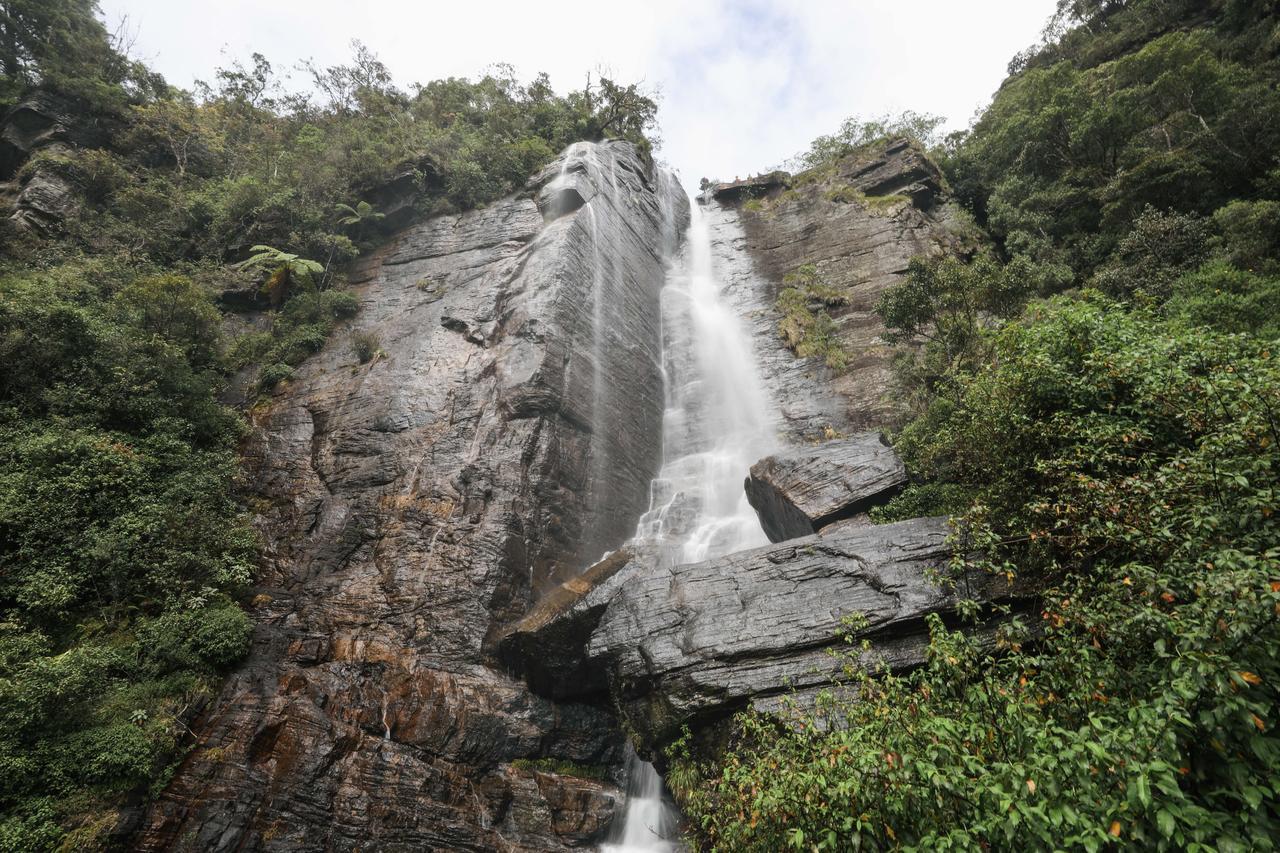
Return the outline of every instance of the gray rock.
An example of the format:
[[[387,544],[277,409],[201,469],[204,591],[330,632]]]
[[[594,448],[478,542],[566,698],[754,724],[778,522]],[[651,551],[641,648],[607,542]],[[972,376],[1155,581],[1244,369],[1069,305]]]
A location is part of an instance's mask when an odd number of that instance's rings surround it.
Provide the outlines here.
[[[872,506],[888,499],[907,482],[905,467],[881,433],[870,431],[848,438],[783,452],[765,458],[753,465],[745,484],[748,499],[759,515],[762,526],[772,542],[810,535],[834,523],[863,513]]]
[[[37,89],[9,110],[0,121],[0,180],[5,180],[13,176],[28,157],[38,149],[55,143],[86,147],[94,147],[104,143],[109,135],[106,117],[89,112],[85,105],[50,91]]]
[[[844,664],[829,651],[844,648],[842,620],[857,613],[866,622],[857,634],[872,639],[872,651],[866,661],[899,669],[921,664],[928,643],[925,615],[950,612],[959,597],[952,589],[937,585],[933,572],[944,567],[949,557],[946,520],[936,517],[804,538],[695,564],[647,569],[629,576],[616,592],[587,647],[590,660],[609,669],[612,696],[641,741],[639,747],[655,757],[679,735],[684,725],[703,730],[741,709],[791,691],[815,690],[831,683]],[[984,575],[965,580],[964,596],[987,601],[1017,598],[1022,594],[1002,580]]]
[[[749,290],[751,326],[765,379],[782,409],[788,436],[796,441],[820,438],[827,426],[842,432],[885,428],[899,422],[904,402],[895,396],[891,366],[893,350],[883,339],[885,328],[873,308],[884,291],[901,279],[912,256],[962,251],[975,236],[947,194],[936,166],[913,145],[900,140],[844,158],[831,172],[790,179],[789,190],[770,200],[763,210],[748,209],[727,201],[708,205],[717,262],[724,258],[735,286]],[[778,333],[779,314],[774,304],[785,275],[811,262],[824,282],[845,296],[847,304],[829,309],[850,357],[847,370],[837,376],[818,359],[798,359],[782,346]],[[847,189],[869,196],[904,196],[906,201],[885,205],[839,200]]]
[[[560,170],[557,163],[520,194],[468,213],[420,221],[362,260],[351,273],[361,312],[275,391],[245,446],[245,466],[265,550],[252,611],[256,625],[253,653],[193,724],[195,745],[166,789],[142,816],[131,850],[553,850],[589,846],[602,841],[622,793],[614,783],[530,769],[521,759],[549,758],[619,772],[624,738],[614,715],[600,706],[542,698],[495,666],[493,652],[507,625],[522,618],[537,597],[631,535],[659,462],[663,397],[658,332],[666,234],[683,229],[688,210],[676,184],[624,142],[575,147],[569,166],[594,190],[589,204],[545,224],[534,198]],[[362,365],[351,352],[348,335],[357,329],[376,332],[383,355]]]
[[[24,176],[19,186],[9,219],[20,230],[30,230],[46,236],[57,230],[79,205],[79,196],[74,185],[66,178],[52,169],[45,167],[39,167]],[[66,146],[61,143],[54,143],[47,146],[51,151],[66,150]]]

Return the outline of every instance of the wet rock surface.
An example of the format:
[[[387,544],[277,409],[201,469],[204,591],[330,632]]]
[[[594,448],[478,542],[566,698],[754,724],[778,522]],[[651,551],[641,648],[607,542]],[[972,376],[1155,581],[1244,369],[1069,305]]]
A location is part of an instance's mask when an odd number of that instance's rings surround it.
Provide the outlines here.
[[[630,574],[643,570],[648,561],[637,559],[630,548],[624,546],[578,576],[569,579],[542,597],[526,616],[505,632],[499,641],[499,656],[506,665],[525,676],[536,693],[558,699],[603,696],[608,688],[605,670],[587,661],[586,646],[614,594]]]
[[[885,328],[872,309],[885,289],[900,280],[913,256],[962,249],[971,229],[946,194],[938,168],[910,143],[902,139],[840,161],[833,169],[789,177],[787,189],[756,210],[731,198],[708,206],[722,208],[716,217],[729,222],[721,230],[752,262],[760,314],[753,323],[763,368],[776,390],[792,438],[820,438],[826,425],[841,432],[892,426],[901,415],[901,402],[894,399],[891,370],[891,348],[881,339]],[[841,292],[848,304],[830,310],[850,357],[848,369],[837,376],[817,359],[796,359],[778,340],[779,312],[773,307],[784,276],[805,264],[814,264],[823,282]]]
[[[687,726],[705,729],[752,703],[767,705],[792,690],[803,692],[830,685],[844,663],[828,651],[846,647],[842,639],[844,617],[857,613],[867,621],[857,634],[873,640],[867,663],[882,662],[896,670],[921,664],[928,641],[925,616],[952,610],[958,593],[937,583],[932,573],[944,567],[950,555],[946,542],[949,527],[943,518],[927,518],[802,538],[690,565],[654,568],[630,576],[618,587],[587,647],[590,660],[608,669],[614,699],[642,742],[639,746],[655,756]],[[1004,600],[1021,596],[1004,579],[984,576],[967,579],[963,595],[982,601]]]
[[[195,745],[158,801],[138,816],[137,850],[551,850],[594,845],[603,837],[621,794],[615,783],[533,770],[519,759],[549,758],[616,772],[624,740],[613,714],[600,706],[544,699],[495,666],[494,644],[507,625],[523,616],[538,592],[575,573],[630,536],[658,464],[663,400],[658,334],[663,245],[682,230],[687,211],[675,182],[622,143],[574,147],[565,170],[591,204],[546,223],[532,195],[561,174],[555,163],[523,194],[470,213],[425,221],[406,230],[352,272],[361,312],[259,410],[245,451],[258,527],[268,547],[252,611],[256,624],[253,653],[193,724]],[[352,354],[348,334],[374,332],[383,354],[363,365]]]
[[[905,466],[880,432],[869,431],[844,439],[778,453],[761,460],[753,466],[745,483],[746,496],[759,515],[762,526],[771,541],[776,542],[814,534],[834,523],[860,515],[873,506],[886,500],[907,483]]]

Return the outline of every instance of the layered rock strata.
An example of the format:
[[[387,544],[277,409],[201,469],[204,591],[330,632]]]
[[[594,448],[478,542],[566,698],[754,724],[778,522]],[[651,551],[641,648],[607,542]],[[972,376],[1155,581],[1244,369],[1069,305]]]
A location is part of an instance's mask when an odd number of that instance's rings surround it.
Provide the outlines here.
[[[824,426],[842,432],[890,427],[901,417],[902,401],[894,397],[891,370],[892,349],[883,340],[884,327],[873,309],[884,290],[901,279],[912,256],[967,251],[977,232],[949,197],[940,170],[908,140],[898,140],[847,156],[835,164],[780,180],[774,175],[758,186],[714,185],[709,193],[725,222],[720,229],[726,254],[737,252],[748,258],[761,305],[753,324],[763,367],[773,385],[794,437],[821,438]],[[781,316],[772,305],[783,285],[784,276],[812,263],[823,283],[840,294],[846,304],[826,309],[836,321],[849,366],[837,376],[817,358],[799,359],[779,352],[778,325]],[[739,268],[748,264],[745,259],[732,262]]]
[[[544,682],[575,685],[581,699],[605,687],[647,755],[657,758],[687,725],[697,734],[709,730],[748,706],[775,710],[784,696],[812,694],[839,681],[847,661],[830,653],[847,648],[845,634],[871,640],[871,651],[862,656],[862,664],[900,670],[922,664],[928,643],[926,617],[936,613],[948,618],[960,598],[1019,605],[1030,601],[1026,590],[987,574],[944,581],[950,556],[946,519],[927,518],[803,537],[694,564],[655,567],[635,557],[610,567],[607,576],[594,583],[566,584],[537,618],[517,627],[504,646],[513,665],[539,671]],[[857,628],[849,627],[845,617],[857,617]],[[577,659],[566,650],[583,649]],[[990,634],[992,624],[977,631]]]
[[[527,192],[464,215],[438,218],[410,227],[354,271],[359,316],[258,412],[245,457],[267,554],[254,601],[254,652],[193,723],[195,745],[158,801],[137,819],[132,845],[137,850],[555,850],[596,844],[611,820],[620,792],[612,782],[534,768],[583,764],[607,775],[620,767],[623,739],[612,713],[596,705],[551,702],[494,667],[490,647],[503,627],[523,614],[540,589],[576,572],[630,535],[658,464],[663,400],[658,328],[665,245],[683,229],[687,205],[674,180],[623,143],[577,146],[535,180]],[[380,353],[366,365],[354,356],[347,334],[376,334]],[[574,210],[557,210],[554,200],[569,190],[590,202]]]

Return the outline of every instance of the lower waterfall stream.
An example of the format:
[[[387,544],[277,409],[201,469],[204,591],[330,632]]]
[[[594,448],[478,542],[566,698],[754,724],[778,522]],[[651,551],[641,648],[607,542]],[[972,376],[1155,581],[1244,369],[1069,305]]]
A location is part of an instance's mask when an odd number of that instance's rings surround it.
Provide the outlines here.
[[[745,494],[743,482],[752,463],[776,449],[775,408],[762,382],[749,333],[723,295],[724,284],[716,276],[709,225],[697,199],[690,202],[691,219],[683,251],[672,263],[662,295],[663,361],[667,397],[663,421],[663,464],[651,487],[651,507],[640,520],[632,548],[660,564],[692,563],[767,543],[767,539]],[[663,795],[663,783],[653,766],[633,755],[628,756],[626,814],[603,849],[607,853],[665,853],[676,849],[677,813]]]

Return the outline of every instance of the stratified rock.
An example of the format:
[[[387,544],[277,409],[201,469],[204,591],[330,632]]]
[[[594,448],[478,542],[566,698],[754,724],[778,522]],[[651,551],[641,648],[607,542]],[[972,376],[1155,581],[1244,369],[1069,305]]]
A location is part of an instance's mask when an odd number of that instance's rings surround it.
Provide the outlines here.
[[[0,121],[0,181],[12,177],[27,158],[38,149],[54,144],[66,144],[82,147],[93,147],[101,144],[108,138],[107,123],[103,116],[95,115],[84,105],[70,98],[45,90],[36,90],[10,109]]]
[[[656,756],[679,735],[684,725],[703,730],[753,702],[830,685],[845,663],[828,652],[844,648],[842,619],[856,614],[865,622],[857,634],[873,640],[867,664],[877,661],[897,670],[922,663],[928,640],[925,615],[951,611],[960,596],[937,583],[933,572],[944,569],[950,555],[946,542],[949,527],[944,519],[931,517],[800,539],[693,564],[649,569],[629,576],[614,596],[587,648],[591,660],[609,669],[613,697],[650,754]],[[985,575],[969,578],[962,586],[964,597],[990,602],[1018,594],[1003,579]]]
[[[64,176],[47,167],[39,167],[23,179],[9,220],[21,230],[31,230],[43,235],[47,235],[57,230],[62,224],[78,207],[79,198],[75,188]]]
[[[362,310],[258,410],[244,459],[265,552],[254,603],[255,634],[252,655],[192,725],[196,742],[166,789],[146,811],[131,850],[324,850],[554,850],[595,845],[603,838],[622,793],[607,775],[621,768],[623,736],[612,713],[597,705],[550,701],[493,666],[493,647],[505,626],[521,618],[538,595],[628,539],[647,504],[649,483],[658,467],[664,402],[659,339],[659,293],[664,283],[663,237],[688,221],[683,192],[624,142],[575,147],[573,170],[595,189],[589,205],[546,224],[533,198],[561,169],[556,163],[522,194],[468,213],[419,222],[364,259],[351,275]],[[602,769],[605,782],[526,769],[522,760],[543,758]],[[350,333],[376,334],[381,355],[362,365],[350,349]]]
[[[748,499],[757,512],[764,530],[772,543],[810,535],[835,522],[861,514],[871,507],[888,499],[907,482],[905,467],[881,433],[870,431],[849,438],[774,454],[754,464],[744,485]]]
[[[629,548],[623,547],[581,574],[569,579],[542,597],[526,616],[504,633],[498,644],[500,658],[509,666],[524,675],[534,692],[557,699],[571,699],[603,694],[608,690],[604,669],[590,665],[586,658],[586,645],[613,595],[625,580],[642,566]]]
[[[878,197],[900,195],[910,198],[915,207],[926,211],[942,193],[944,181],[941,171],[927,156],[907,139],[898,139],[868,154],[843,160],[836,172],[839,178],[867,196]]]
[[[946,192],[938,169],[919,148],[902,139],[854,153],[828,168],[793,176],[787,189],[758,209],[726,198],[707,204],[717,272],[729,271],[730,299],[738,299],[740,315],[749,320],[764,378],[780,408],[786,430],[794,440],[820,438],[827,426],[842,432],[891,427],[903,414],[903,402],[894,392],[891,364],[894,349],[884,341],[885,326],[873,309],[885,290],[902,279],[912,256],[963,251],[976,236]],[[837,375],[818,358],[798,359],[784,347],[777,330],[781,317],[774,304],[786,274],[813,263],[822,282],[843,296],[846,304],[826,309],[834,319],[848,356],[847,368]],[[753,295],[739,298],[732,291],[740,290]]]
[[[730,182],[714,184],[707,190],[716,201],[733,203],[772,196],[788,187],[791,175],[784,171],[776,170],[768,173]]]

